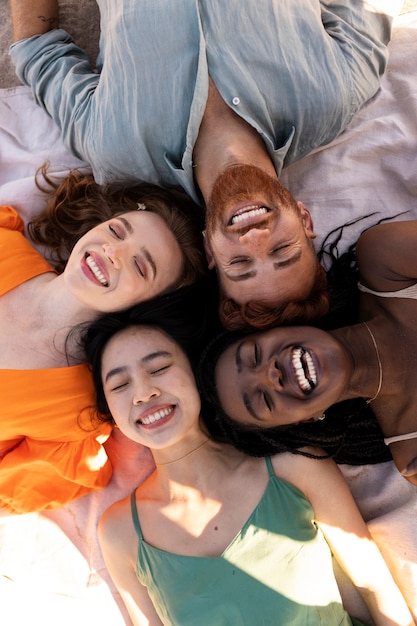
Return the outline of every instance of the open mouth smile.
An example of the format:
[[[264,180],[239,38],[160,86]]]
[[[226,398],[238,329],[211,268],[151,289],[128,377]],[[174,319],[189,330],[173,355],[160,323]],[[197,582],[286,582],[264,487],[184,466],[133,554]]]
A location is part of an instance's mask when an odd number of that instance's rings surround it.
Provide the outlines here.
[[[298,347],[293,348],[291,356],[291,365],[296,378],[297,383],[302,392],[305,394],[311,393],[317,385],[317,372],[312,358],[309,352],[299,345]]]
[[[96,262],[90,254],[86,252],[85,257],[85,262],[88,267],[93,275],[99,283],[106,287],[110,286],[104,274],[101,270]]]
[[[253,204],[244,207],[235,212],[232,216],[229,222],[229,225],[238,225],[240,226],[256,222],[258,217],[263,217],[269,213],[270,209],[262,205]]]
[[[158,410],[153,413],[148,414],[145,416],[138,419],[136,422],[146,426],[147,425],[153,424],[167,417],[174,411],[175,407],[174,405],[170,405],[172,406],[162,409]]]

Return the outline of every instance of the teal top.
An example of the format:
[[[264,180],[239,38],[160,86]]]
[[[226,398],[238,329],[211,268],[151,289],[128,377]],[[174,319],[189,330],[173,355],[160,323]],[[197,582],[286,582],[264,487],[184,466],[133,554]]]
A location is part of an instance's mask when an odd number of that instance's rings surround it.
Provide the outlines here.
[[[239,532],[219,557],[198,557],[177,555],[156,548],[144,542],[137,512],[135,494],[131,495],[132,517],[139,540],[136,568],[137,579],[145,586],[161,620],[166,626],[221,626],[300,625],[345,626],[362,623],[350,618],[344,609],[333,572],[330,550],[323,536],[315,525],[312,507],[302,492],[287,482],[275,476],[270,459],[266,459],[269,475],[268,485],[259,503]]]

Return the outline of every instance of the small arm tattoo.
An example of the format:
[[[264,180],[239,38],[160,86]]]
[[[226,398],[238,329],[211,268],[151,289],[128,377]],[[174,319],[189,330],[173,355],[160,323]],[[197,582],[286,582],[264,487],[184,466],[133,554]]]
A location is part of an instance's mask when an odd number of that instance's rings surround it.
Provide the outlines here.
[[[48,18],[45,16],[38,16],[38,20],[39,19],[44,22],[47,23],[52,27],[58,21],[56,17],[52,17]]]

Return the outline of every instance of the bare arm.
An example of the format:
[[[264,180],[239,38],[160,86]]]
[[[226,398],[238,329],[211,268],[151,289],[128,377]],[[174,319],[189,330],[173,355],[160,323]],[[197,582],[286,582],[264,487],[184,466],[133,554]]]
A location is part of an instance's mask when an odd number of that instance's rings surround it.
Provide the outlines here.
[[[372,227],[359,238],[356,251],[358,264],[362,282],[374,290],[385,291],[398,290],[417,281],[417,220],[398,222],[389,222]]]
[[[25,38],[46,33],[54,28],[58,27],[59,9],[57,0],[11,0],[11,11],[14,41],[18,41]]]
[[[345,480],[335,463],[329,459],[323,460],[316,460],[292,454],[293,459],[285,465],[284,476],[281,462],[277,467],[277,474],[296,485],[307,497],[313,506],[316,521],[323,533],[336,559],[361,594],[376,625],[381,626],[413,626],[414,621],[405,601],[376,545],[373,541],[365,523],[355,503]]]
[[[128,498],[110,507],[101,518],[98,535],[100,544],[107,569],[125,604],[134,626],[163,626],[150,599],[146,588],[138,581],[135,571],[135,565],[138,539],[133,526],[130,511],[130,502]]]

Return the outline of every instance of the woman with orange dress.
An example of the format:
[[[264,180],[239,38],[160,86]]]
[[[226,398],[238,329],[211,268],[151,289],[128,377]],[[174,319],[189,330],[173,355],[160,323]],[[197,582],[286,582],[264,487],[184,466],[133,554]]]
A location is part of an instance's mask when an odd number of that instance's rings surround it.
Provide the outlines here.
[[[91,177],[72,173],[56,189],[49,206],[28,228],[34,242],[51,250],[51,262],[47,261],[24,235],[24,225],[17,212],[11,207],[0,207],[0,395],[2,402],[0,453],[0,507],[14,514],[55,508],[106,485],[112,472],[103,444],[112,430],[108,424],[97,423],[89,409],[95,401],[90,373],[78,340],[78,325],[93,320],[103,312],[116,311],[192,283],[203,274],[200,225],[192,221],[194,205],[182,196],[146,184],[130,189],[100,188]]]

